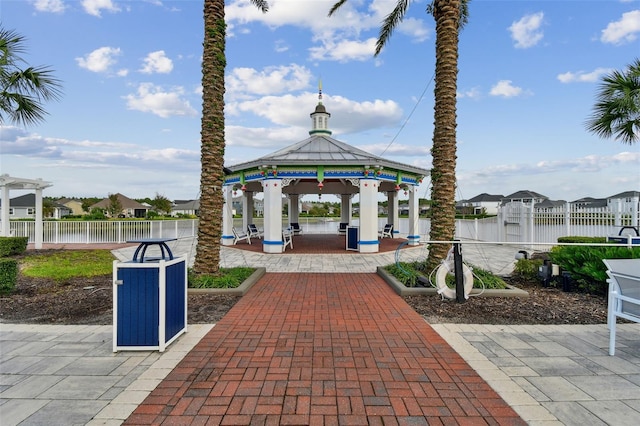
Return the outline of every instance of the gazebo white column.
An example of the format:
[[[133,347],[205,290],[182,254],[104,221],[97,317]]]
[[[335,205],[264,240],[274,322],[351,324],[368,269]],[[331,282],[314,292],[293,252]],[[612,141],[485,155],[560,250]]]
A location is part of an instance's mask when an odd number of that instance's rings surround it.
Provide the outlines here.
[[[254,210],[253,201],[253,192],[249,191],[245,191],[243,195],[243,233],[247,230],[249,225],[253,223],[253,214]]]
[[[387,224],[393,224],[393,234],[395,238],[399,233],[399,213],[398,192],[394,190],[395,191],[388,191],[387,194],[388,200],[387,207],[388,213]]]
[[[289,202],[288,211],[289,223],[299,223],[299,194],[289,194]]]
[[[352,194],[341,194],[341,223],[351,223],[352,213]]]
[[[2,192],[1,199],[1,227],[0,236],[10,236],[10,206],[9,187],[5,185],[1,187]]]
[[[263,248],[263,252],[268,253],[282,253],[283,249],[282,232],[282,179],[266,179],[262,181],[264,196],[264,225]]]
[[[226,246],[233,245],[234,240],[233,229],[233,213],[232,208],[233,198],[233,185],[223,186],[223,190],[224,204],[223,208],[222,237],[222,245]]]
[[[420,237],[419,232],[419,200],[416,186],[412,186],[408,188],[409,194],[409,224],[408,245],[414,246],[419,244]]]
[[[359,229],[359,251],[362,253],[375,253],[379,251],[378,226],[378,202],[377,200],[379,183],[377,179],[365,178],[360,179],[360,190],[359,195],[360,208],[359,212],[360,216]]]

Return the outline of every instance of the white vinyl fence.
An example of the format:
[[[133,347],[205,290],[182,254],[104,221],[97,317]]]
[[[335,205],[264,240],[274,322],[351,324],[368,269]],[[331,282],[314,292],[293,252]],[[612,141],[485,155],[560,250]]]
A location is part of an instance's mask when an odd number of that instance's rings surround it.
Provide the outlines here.
[[[522,203],[510,203],[501,207],[497,216],[483,219],[457,219],[455,239],[502,243],[521,243],[535,249],[547,249],[556,244],[559,237],[570,236],[604,237],[617,235],[621,232],[632,234],[639,229],[640,219],[640,199],[634,198],[630,202],[617,204],[612,207],[594,208],[584,208],[567,203],[562,206],[550,208],[538,208]],[[197,236],[198,221],[194,219],[151,221],[44,221],[44,234],[43,243],[67,244],[72,243],[124,243],[131,240],[154,238],[188,238]],[[312,233],[337,233],[338,221],[314,219],[313,224],[305,223],[301,217],[301,225]],[[34,241],[35,221],[10,221],[10,233],[15,236],[29,236],[30,243]],[[430,219],[419,219],[418,232],[421,241],[429,241]],[[402,236],[409,234],[409,219],[401,218],[395,229]],[[378,229],[382,229],[388,218],[380,217]],[[354,217],[352,224],[357,225],[358,219]]]
[[[43,221],[43,244],[70,244],[77,243],[81,244],[100,243],[125,243],[132,240],[155,238],[179,238],[196,237],[198,220],[191,219],[179,220],[155,221],[150,220],[138,221]],[[19,237],[28,236],[30,242],[35,242],[35,221],[10,221],[10,227],[11,235]]]

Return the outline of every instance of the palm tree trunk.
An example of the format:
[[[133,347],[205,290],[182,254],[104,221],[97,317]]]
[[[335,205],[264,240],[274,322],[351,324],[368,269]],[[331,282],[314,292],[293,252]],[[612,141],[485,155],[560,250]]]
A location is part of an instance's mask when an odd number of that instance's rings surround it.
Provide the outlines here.
[[[435,105],[434,110],[434,132],[432,152],[433,164],[431,175],[432,188],[431,197],[432,198],[430,240],[435,241],[451,241],[455,234],[456,147],[456,128],[457,124],[456,102],[458,63],[458,43],[460,12],[460,0],[435,0],[434,5],[434,16],[436,23]],[[431,244],[426,266],[432,270],[445,258],[450,246],[449,244]]]
[[[200,193],[200,212],[196,255],[193,272],[197,274],[215,274],[219,273],[220,255],[220,242],[222,235],[222,215],[224,204],[222,189],[224,181],[225,124],[224,115],[224,96],[225,90],[224,79],[226,62],[225,51],[225,36],[226,30],[224,6],[224,0],[204,0],[204,42],[202,68],[203,105],[201,131],[201,170]]]

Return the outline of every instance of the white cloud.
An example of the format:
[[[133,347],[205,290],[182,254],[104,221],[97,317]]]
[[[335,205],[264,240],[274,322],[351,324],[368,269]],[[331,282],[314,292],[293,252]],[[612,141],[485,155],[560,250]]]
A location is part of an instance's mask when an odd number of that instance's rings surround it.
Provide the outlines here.
[[[180,87],[174,88],[170,91],[166,91],[161,88],[150,83],[143,83],[138,86],[137,93],[125,96],[128,109],[152,113],[163,118],[167,118],[173,116],[196,116],[198,113],[190,104],[187,100],[181,99],[185,91]]]
[[[237,98],[243,98],[254,95],[268,95],[302,90],[308,87],[313,76],[308,68],[295,64],[289,65],[267,67],[260,71],[253,68],[234,68],[226,78],[226,89],[227,95],[230,100]]]
[[[535,14],[526,15],[518,21],[512,23],[512,25],[508,28],[511,33],[511,37],[515,42],[515,48],[528,48],[536,45],[543,37],[543,33],[540,27],[542,27],[544,15],[542,11]]]
[[[383,155],[385,156],[404,156],[414,158],[417,156],[431,156],[430,150],[431,146],[418,146],[395,143],[391,144],[378,143],[376,144],[358,145],[358,148],[379,156]]]
[[[121,51],[120,48],[107,47],[105,46],[95,50],[81,58],[75,58],[79,66],[93,72],[109,72],[113,66],[117,63],[116,57],[121,55]]]
[[[511,80],[501,80],[493,86],[490,91],[490,95],[495,96],[499,96],[507,98],[514,97],[521,95],[524,93],[523,89],[519,87],[513,85]]]
[[[150,52],[144,59],[144,64],[140,71],[142,73],[146,74],[161,73],[166,74],[171,72],[173,68],[173,63],[171,59],[167,57],[164,51],[160,50],[161,51]]]
[[[640,10],[634,10],[623,14],[620,20],[609,23],[605,29],[602,32],[600,40],[604,43],[621,44],[632,42],[636,40],[640,31]]]
[[[568,72],[560,74],[557,77],[558,80],[563,83],[584,82],[590,83],[595,82],[599,80],[601,76],[611,72],[611,69],[605,68],[597,68],[590,72],[579,71],[575,73],[573,72]]]
[[[84,9],[86,13],[97,17],[101,17],[102,10],[113,13],[119,12],[120,8],[111,1],[113,0],[82,0],[81,4]]]
[[[289,50],[290,47],[289,47],[288,43],[284,40],[276,40],[275,43],[274,50],[279,53],[281,53]]]
[[[33,3],[36,10],[40,12],[59,13],[63,13],[66,7],[62,0],[35,0]]]
[[[372,58],[375,52],[376,40],[374,37],[363,41],[355,40],[324,40],[322,46],[314,47],[309,49],[311,59],[316,60],[329,60],[341,62],[346,62],[354,60],[362,61],[367,60]]]
[[[264,127],[257,127],[253,128],[230,125],[226,125],[225,130],[225,141],[228,146],[233,147],[267,148],[277,149],[300,140],[300,135],[304,133],[304,128],[292,126],[276,128]],[[244,157],[240,159],[228,158],[228,164],[235,164],[253,159]]]
[[[398,31],[402,33],[411,37],[414,41],[419,42],[423,41],[429,38],[430,32],[429,28],[426,26],[424,21],[419,19],[413,18],[406,18],[398,27]]]
[[[462,99],[462,98],[479,99],[481,96],[481,92],[479,88],[475,87],[465,91],[458,91],[456,95],[457,95],[457,98]]]
[[[274,28],[289,25],[307,29],[312,32],[314,42],[319,45],[309,49],[311,59],[346,62],[350,60],[360,60],[373,59],[375,38],[360,39],[361,34],[373,30],[377,32],[381,23],[387,14],[391,12],[396,3],[396,0],[374,0],[370,2],[354,1],[348,2],[330,18],[327,13],[336,0],[301,1],[297,0],[274,0],[270,2],[269,12],[264,14],[246,0],[234,0],[225,7],[225,16],[229,27],[236,31],[237,27],[246,26],[255,22]],[[397,31],[412,38],[416,42],[424,41],[430,34],[424,20],[408,17],[398,25]]]
[[[395,101],[387,100],[379,100],[358,102],[339,96],[330,96],[324,93],[323,98],[324,104],[332,115],[329,127],[336,134],[353,133],[390,126],[397,126],[399,121],[402,117],[402,110]],[[239,113],[250,113],[268,120],[280,126],[292,126],[309,130],[311,122],[308,114],[301,114],[300,105],[308,105],[310,114],[318,101],[318,93],[306,92],[299,95],[267,96],[257,99],[233,103],[228,103],[226,112],[231,115]]]

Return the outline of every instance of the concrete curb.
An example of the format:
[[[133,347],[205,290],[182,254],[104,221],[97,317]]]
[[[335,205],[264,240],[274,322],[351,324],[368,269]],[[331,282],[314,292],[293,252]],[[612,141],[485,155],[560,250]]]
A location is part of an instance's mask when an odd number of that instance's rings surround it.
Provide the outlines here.
[[[262,267],[258,267],[241,285],[236,288],[211,288],[213,289],[206,288],[202,289],[198,288],[188,288],[188,294],[222,294],[238,296],[244,296],[249,290],[266,272],[266,268]]]
[[[382,266],[377,266],[377,274],[384,279],[387,284],[400,296],[431,295],[437,295],[437,289],[432,287],[428,288],[418,287],[406,287]],[[509,285],[507,289],[486,289],[483,291],[479,289],[473,289],[470,294],[471,295],[483,297],[511,297],[528,298],[529,296],[528,292]]]

